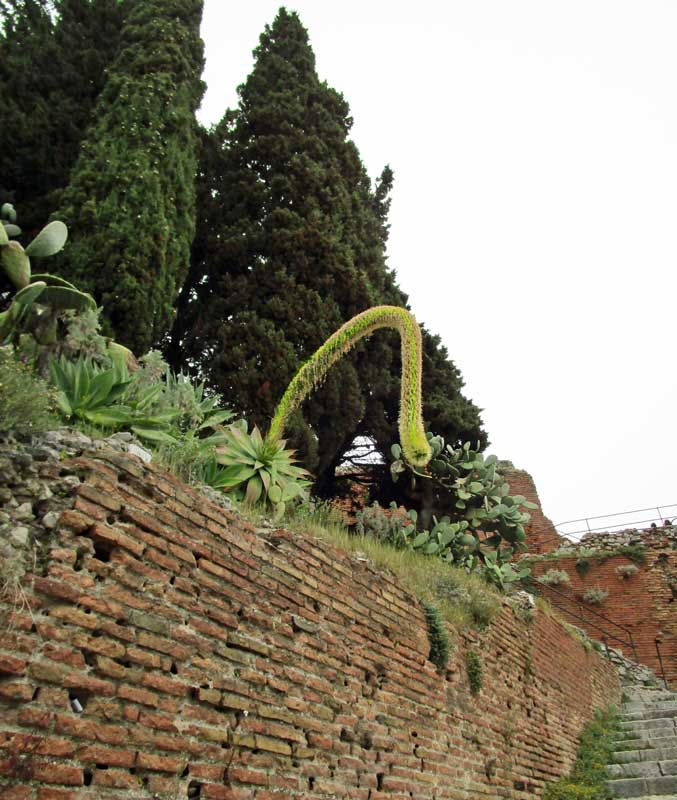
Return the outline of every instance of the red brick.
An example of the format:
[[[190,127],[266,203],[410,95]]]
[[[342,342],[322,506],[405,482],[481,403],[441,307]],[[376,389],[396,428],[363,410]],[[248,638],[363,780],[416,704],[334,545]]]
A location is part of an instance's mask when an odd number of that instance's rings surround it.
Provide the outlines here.
[[[176,679],[154,673],[146,673],[143,678],[142,683],[144,686],[177,696],[182,696],[188,693],[189,687]]]
[[[0,654],[0,673],[18,675],[20,676],[25,674],[26,663],[27,663],[25,659],[17,658],[10,656]]]
[[[37,800],[77,800],[77,792],[69,790],[43,787],[38,789]]]
[[[122,700],[128,700],[152,707],[158,707],[160,699],[156,693],[135,687],[126,685],[119,686],[117,694]]]
[[[35,687],[22,681],[4,681],[0,683],[0,697],[13,701],[20,701],[27,702],[31,700],[35,689]]]
[[[139,782],[138,777],[132,774],[128,770],[122,769],[94,769],[92,784],[98,787],[106,788],[127,789],[138,790],[139,786]]]
[[[50,784],[59,784],[64,785],[79,786],[83,785],[83,773],[82,768],[68,765],[49,762],[41,762],[33,765],[33,780],[40,781]]]
[[[99,745],[88,745],[78,749],[77,754],[78,759],[84,764],[105,764],[109,766],[124,767],[129,768],[134,765],[136,758],[136,753],[133,751],[113,748],[109,748]]]
[[[5,749],[14,755],[28,753],[61,757],[66,757],[72,755],[74,748],[73,743],[68,740],[41,736],[35,736],[30,734],[5,731],[0,733],[0,748]]]
[[[33,788],[28,786],[4,786],[0,788],[3,800],[30,800],[33,796]]]
[[[136,764],[137,768],[176,773],[182,771],[186,765],[186,759],[177,757],[160,756],[155,754],[143,752],[138,752]]]
[[[55,731],[61,734],[66,734],[77,737],[112,744],[124,744],[128,734],[127,729],[123,726],[103,724],[98,721],[85,717],[62,715],[58,715],[56,720]]]
[[[97,523],[88,531],[88,535],[95,541],[99,541],[104,542],[110,545],[121,547],[138,556],[142,554],[146,547],[145,543],[136,540],[119,529],[102,523]]]
[[[219,784],[206,783],[201,785],[201,789],[200,796],[203,797],[215,800],[233,800],[238,796],[230,787]]]
[[[78,511],[71,509],[67,509],[61,513],[58,524],[60,529],[68,529],[77,534],[87,531],[94,522],[87,515]]]
[[[230,766],[226,775],[230,781],[237,781],[246,784],[252,784],[262,786],[268,785],[268,776],[266,772],[235,766]]]

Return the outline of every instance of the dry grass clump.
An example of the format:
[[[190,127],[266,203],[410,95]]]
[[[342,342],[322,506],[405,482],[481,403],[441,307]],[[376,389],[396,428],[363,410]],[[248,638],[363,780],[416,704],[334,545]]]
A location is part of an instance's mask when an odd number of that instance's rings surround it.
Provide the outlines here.
[[[500,610],[501,604],[500,594],[480,577],[469,573],[435,558],[404,549],[398,550],[371,537],[351,533],[334,512],[321,508],[314,511],[297,511],[289,520],[289,526],[298,532],[311,534],[345,551],[367,559],[374,564],[395,574],[402,585],[418,597],[424,604],[433,605],[440,611],[446,621],[450,623],[458,630],[468,627],[485,628]]]

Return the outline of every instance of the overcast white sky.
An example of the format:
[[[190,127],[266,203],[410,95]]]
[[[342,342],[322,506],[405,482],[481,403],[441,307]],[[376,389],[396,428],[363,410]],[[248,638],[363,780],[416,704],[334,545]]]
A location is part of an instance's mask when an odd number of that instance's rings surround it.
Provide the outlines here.
[[[481,407],[494,452],[533,474],[545,512],[556,521],[677,502],[677,389],[675,305],[677,290],[677,0],[448,0],[444,3],[379,0],[301,0],[286,7],[298,11],[310,35],[320,77],[345,95],[355,120],[353,137],[372,178],[389,162],[395,174],[388,256],[419,320],[441,337],[466,380],[466,393]],[[226,107],[237,104],[236,88],[252,70],[252,51],[265,24],[273,21],[280,2],[253,0],[243,4],[205,0],[206,94],[200,117],[205,124],[218,121]]]

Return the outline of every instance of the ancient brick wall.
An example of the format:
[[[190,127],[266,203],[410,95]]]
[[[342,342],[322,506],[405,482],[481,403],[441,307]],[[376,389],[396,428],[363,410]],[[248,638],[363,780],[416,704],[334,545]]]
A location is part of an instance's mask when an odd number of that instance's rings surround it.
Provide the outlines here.
[[[674,601],[677,596],[677,529],[658,529],[654,531],[595,535],[567,548],[560,557],[533,562],[532,575],[539,576],[550,570],[565,570],[570,583],[557,585],[551,589],[541,585],[538,591],[568,614],[565,618],[586,630],[590,636],[622,651],[625,656],[647,665],[660,677],[662,671],[672,687],[677,687],[677,605]],[[584,592],[591,587],[609,593],[598,606],[583,600]],[[636,563],[628,555],[616,554],[620,547],[643,547],[643,559]],[[625,577],[621,573],[629,567],[631,573]]]
[[[533,478],[528,472],[516,468],[509,462],[502,462],[500,466],[501,474],[510,486],[510,494],[515,495],[522,495],[529,501],[535,504],[537,508],[529,511],[530,520],[525,529],[527,536],[526,544],[529,553],[537,554],[549,552],[556,549],[560,545],[568,540],[559,535],[552,521],[544,514]]]
[[[56,495],[67,477],[75,500],[40,542],[20,595],[6,602],[0,644],[0,794],[6,800],[46,800],[184,798],[353,798],[357,800],[474,800],[478,798],[532,798],[573,763],[579,731],[595,707],[619,700],[618,678],[612,667],[540,610],[526,620],[506,604],[487,632],[457,636],[446,673],[441,676],[427,658],[430,649],[425,619],[418,602],[389,575],[314,538],[276,529],[257,530],[183,485],[126,454],[105,451],[60,465],[42,461],[37,478]],[[483,672],[482,689],[472,695],[466,667],[467,649],[479,653]]]

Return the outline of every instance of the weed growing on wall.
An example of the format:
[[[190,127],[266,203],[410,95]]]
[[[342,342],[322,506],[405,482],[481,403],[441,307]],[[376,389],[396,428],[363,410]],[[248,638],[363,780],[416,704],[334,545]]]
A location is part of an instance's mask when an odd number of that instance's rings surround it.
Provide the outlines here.
[[[605,561],[614,556],[623,555],[630,559],[633,562],[641,566],[646,563],[646,548],[642,543],[620,546],[611,550],[600,553],[597,557],[597,563],[601,565]]]
[[[483,668],[480,654],[475,649],[468,649],[466,656],[466,668],[471,694],[476,695],[481,691],[483,684]]]
[[[570,584],[569,574],[564,570],[551,569],[546,572],[537,578],[538,582],[545,585],[555,585]]]
[[[432,559],[410,550],[398,550],[369,536],[355,535],[349,531],[336,511],[302,505],[288,511],[286,521],[291,529],[316,536],[363,560],[369,560],[379,567],[389,570],[398,576],[399,581],[423,603],[427,603],[437,608],[443,618],[457,630],[468,628],[479,630],[486,628],[500,611],[501,603],[498,591],[486,583],[479,575],[469,574],[465,571],[437,559]],[[243,516],[255,522],[261,519],[256,510],[244,507],[240,510]]]
[[[591,605],[601,605],[608,596],[608,591],[598,587],[591,587],[584,591],[581,596],[585,602]]]
[[[614,707],[597,712],[594,719],[585,726],[582,733],[576,761],[570,775],[547,787],[542,800],[603,800],[608,800],[612,796],[605,782],[609,778],[605,767],[614,749],[614,739],[617,735],[618,723],[618,714]]]
[[[639,572],[639,568],[634,564],[628,564],[624,565],[619,565],[615,570],[616,573],[620,578],[625,579],[631,578]]]
[[[422,606],[424,610],[426,619],[430,647],[429,660],[437,666],[438,672],[442,673],[445,671],[448,661],[450,652],[449,639],[445,627],[444,622],[437,608],[423,601]]]
[[[588,572],[591,566],[591,562],[589,558],[582,557],[577,559],[575,566],[577,572],[583,579]]]

